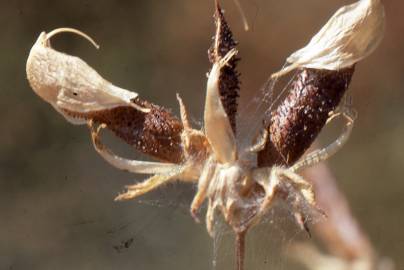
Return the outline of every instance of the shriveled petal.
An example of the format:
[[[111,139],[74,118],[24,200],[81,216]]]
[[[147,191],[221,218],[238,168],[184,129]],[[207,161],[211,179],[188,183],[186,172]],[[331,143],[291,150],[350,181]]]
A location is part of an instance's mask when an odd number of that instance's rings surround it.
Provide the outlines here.
[[[384,34],[385,20],[385,16],[384,7],[380,0],[361,0],[353,4],[345,6],[339,9],[316,35],[311,40],[307,46],[297,51],[287,58],[287,61],[290,65],[281,70],[280,72],[273,74],[273,77],[281,76],[296,68],[301,67],[332,70],[339,70],[351,66],[371,54],[379,44]]]
[[[208,78],[204,117],[204,123],[205,133],[211,145],[217,160],[222,163],[234,162],[236,158],[237,152],[236,141],[227,115],[222,104],[219,93],[220,73],[221,68],[234,56],[236,52],[235,50],[231,50],[223,59],[214,64]]]

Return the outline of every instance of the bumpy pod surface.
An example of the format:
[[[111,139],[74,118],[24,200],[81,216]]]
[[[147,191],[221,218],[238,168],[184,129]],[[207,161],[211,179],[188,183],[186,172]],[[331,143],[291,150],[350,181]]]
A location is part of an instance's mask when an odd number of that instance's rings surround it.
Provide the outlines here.
[[[331,111],[333,111],[340,102],[350,83],[354,71],[354,67],[350,67],[339,71],[333,71],[303,68],[299,70],[297,75],[291,85],[288,96],[285,99],[271,116],[270,122],[267,127],[269,135],[265,149],[258,153],[258,166],[286,165],[290,166],[297,161],[310,146],[316,138],[325,124]]]
[[[141,107],[150,109],[150,112],[143,112],[128,106],[122,106],[104,110],[86,113],[77,113],[66,111],[68,115],[78,118],[91,119],[96,123],[102,124],[106,124],[107,128],[112,131],[115,135],[123,140],[130,145],[134,146],[138,151],[153,157],[159,160],[174,163],[180,163],[183,158],[183,153],[181,143],[181,135],[183,128],[182,123],[167,110],[164,108],[143,100],[137,98],[132,101]]]
[[[233,132],[236,133],[236,122],[238,102],[240,87],[239,74],[237,70],[237,63],[241,59],[237,57],[233,57],[228,61],[227,65],[220,70],[219,87],[219,91],[222,103],[231,125]],[[232,32],[224,17],[223,12],[217,3],[215,15],[214,15],[216,27],[216,33],[214,37],[214,41],[211,47],[208,51],[209,60],[213,64],[217,62],[233,49],[237,47],[238,42],[234,40]]]

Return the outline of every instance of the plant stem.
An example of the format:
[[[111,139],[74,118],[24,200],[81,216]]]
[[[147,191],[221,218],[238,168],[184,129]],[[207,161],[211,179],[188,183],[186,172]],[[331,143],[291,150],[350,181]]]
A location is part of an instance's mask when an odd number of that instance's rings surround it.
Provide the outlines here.
[[[245,240],[247,232],[247,229],[246,231],[238,232],[236,234],[235,244],[236,252],[236,269],[239,270],[244,270],[244,266],[245,250]]]

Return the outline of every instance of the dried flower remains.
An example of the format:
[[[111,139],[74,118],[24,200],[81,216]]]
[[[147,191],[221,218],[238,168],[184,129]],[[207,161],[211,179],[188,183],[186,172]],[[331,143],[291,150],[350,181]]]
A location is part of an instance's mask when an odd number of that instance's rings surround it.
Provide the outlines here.
[[[213,43],[208,53],[212,66],[207,80],[203,130],[196,129],[191,126],[185,104],[177,94],[181,116],[177,118],[165,109],[142,99],[135,93],[115,86],[104,79],[80,58],[59,52],[51,48],[50,39],[53,35],[63,32],[75,32],[95,43],[83,33],[70,28],[57,29],[47,34],[42,32],[31,50],[27,63],[27,78],[33,90],[73,124],[88,124],[95,149],[106,161],[117,168],[131,172],[151,175],[147,180],[126,187],[126,191],[118,196],[115,200],[126,200],[136,198],[169,182],[178,180],[196,184],[198,189],[190,208],[192,216],[199,222],[199,208],[207,200],[206,226],[210,235],[214,235],[214,226],[217,213],[221,214],[237,235],[238,246],[238,269],[243,268],[244,239],[246,231],[258,223],[271,207],[275,197],[284,200],[295,215],[297,223],[307,230],[307,221],[311,214],[323,214],[316,206],[312,186],[298,173],[301,169],[325,160],[340,149],[347,140],[352,129],[355,115],[351,108],[343,104],[338,107],[349,85],[356,63],[371,53],[379,42],[383,33],[384,13],[382,4],[377,0],[362,0],[354,4],[340,9],[306,47],[293,54],[286,61],[291,64],[272,77],[278,77],[296,68],[298,73],[294,78],[286,98],[264,123],[258,140],[245,148],[236,140],[238,99],[240,88],[239,74],[237,70],[238,57],[237,44],[217,2],[215,14],[216,31]],[[156,158],[156,162],[131,160],[116,155],[102,142],[101,131],[105,128],[110,129],[119,137],[139,151]],[[326,147],[304,155],[325,124],[338,116],[346,120],[345,129],[335,142]],[[247,155],[255,155],[257,162],[252,162]]]

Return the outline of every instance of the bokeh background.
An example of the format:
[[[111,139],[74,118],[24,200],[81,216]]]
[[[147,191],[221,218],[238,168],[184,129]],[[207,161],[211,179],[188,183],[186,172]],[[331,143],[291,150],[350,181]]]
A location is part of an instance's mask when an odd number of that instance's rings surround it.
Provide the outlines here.
[[[137,201],[117,203],[112,200],[128,184],[141,180],[142,176],[131,175],[112,168],[97,155],[90,144],[86,127],[70,125],[47,104],[38,98],[28,85],[25,72],[25,63],[30,49],[40,32],[64,26],[75,27],[88,33],[102,45],[98,52],[81,38],[67,34],[55,37],[52,42],[55,48],[81,57],[107,79],[122,87],[136,91],[144,98],[178,112],[175,93],[180,93],[188,106],[195,124],[201,124],[208,62],[206,53],[213,34],[213,1],[180,0],[92,1],[26,1],[19,0],[0,2],[1,41],[0,46],[0,119],[1,125],[0,158],[0,269],[199,269],[212,269],[215,260],[219,269],[233,269],[232,235],[226,233],[216,242],[209,238],[203,224],[194,224],[187,209],[196,188],[181,184],[169,186]],[[329,163],[357,218],[379,253],[394,260],[398,269],[404,269],[404,181],[403,177],[404,159],[404,19],[404,1],[385,0],[387,23],[385,38],[376,52],[358,65],[350,88],[359,116],[348,144]],[[247,104],[273,72],[280,68],[289,54],[304,45],[309,39],[339,7],[353,1],[321,0],[241,0],[251,26],[250,32],[244,32],[241,20],[233,1],[223,1],[227,18],[240,45],[242,84],[242,105]],[[284,247],[303,235],[296,230],[291,219],[280,217],[271,224],[258,228],[248,240],[248,269],[302,269],[279,254]],[[139,159],[128,146],[110,138],[112,144],[122,153]],[[340,127],[330,127],[320,141],[325,144],[339,133]]]

